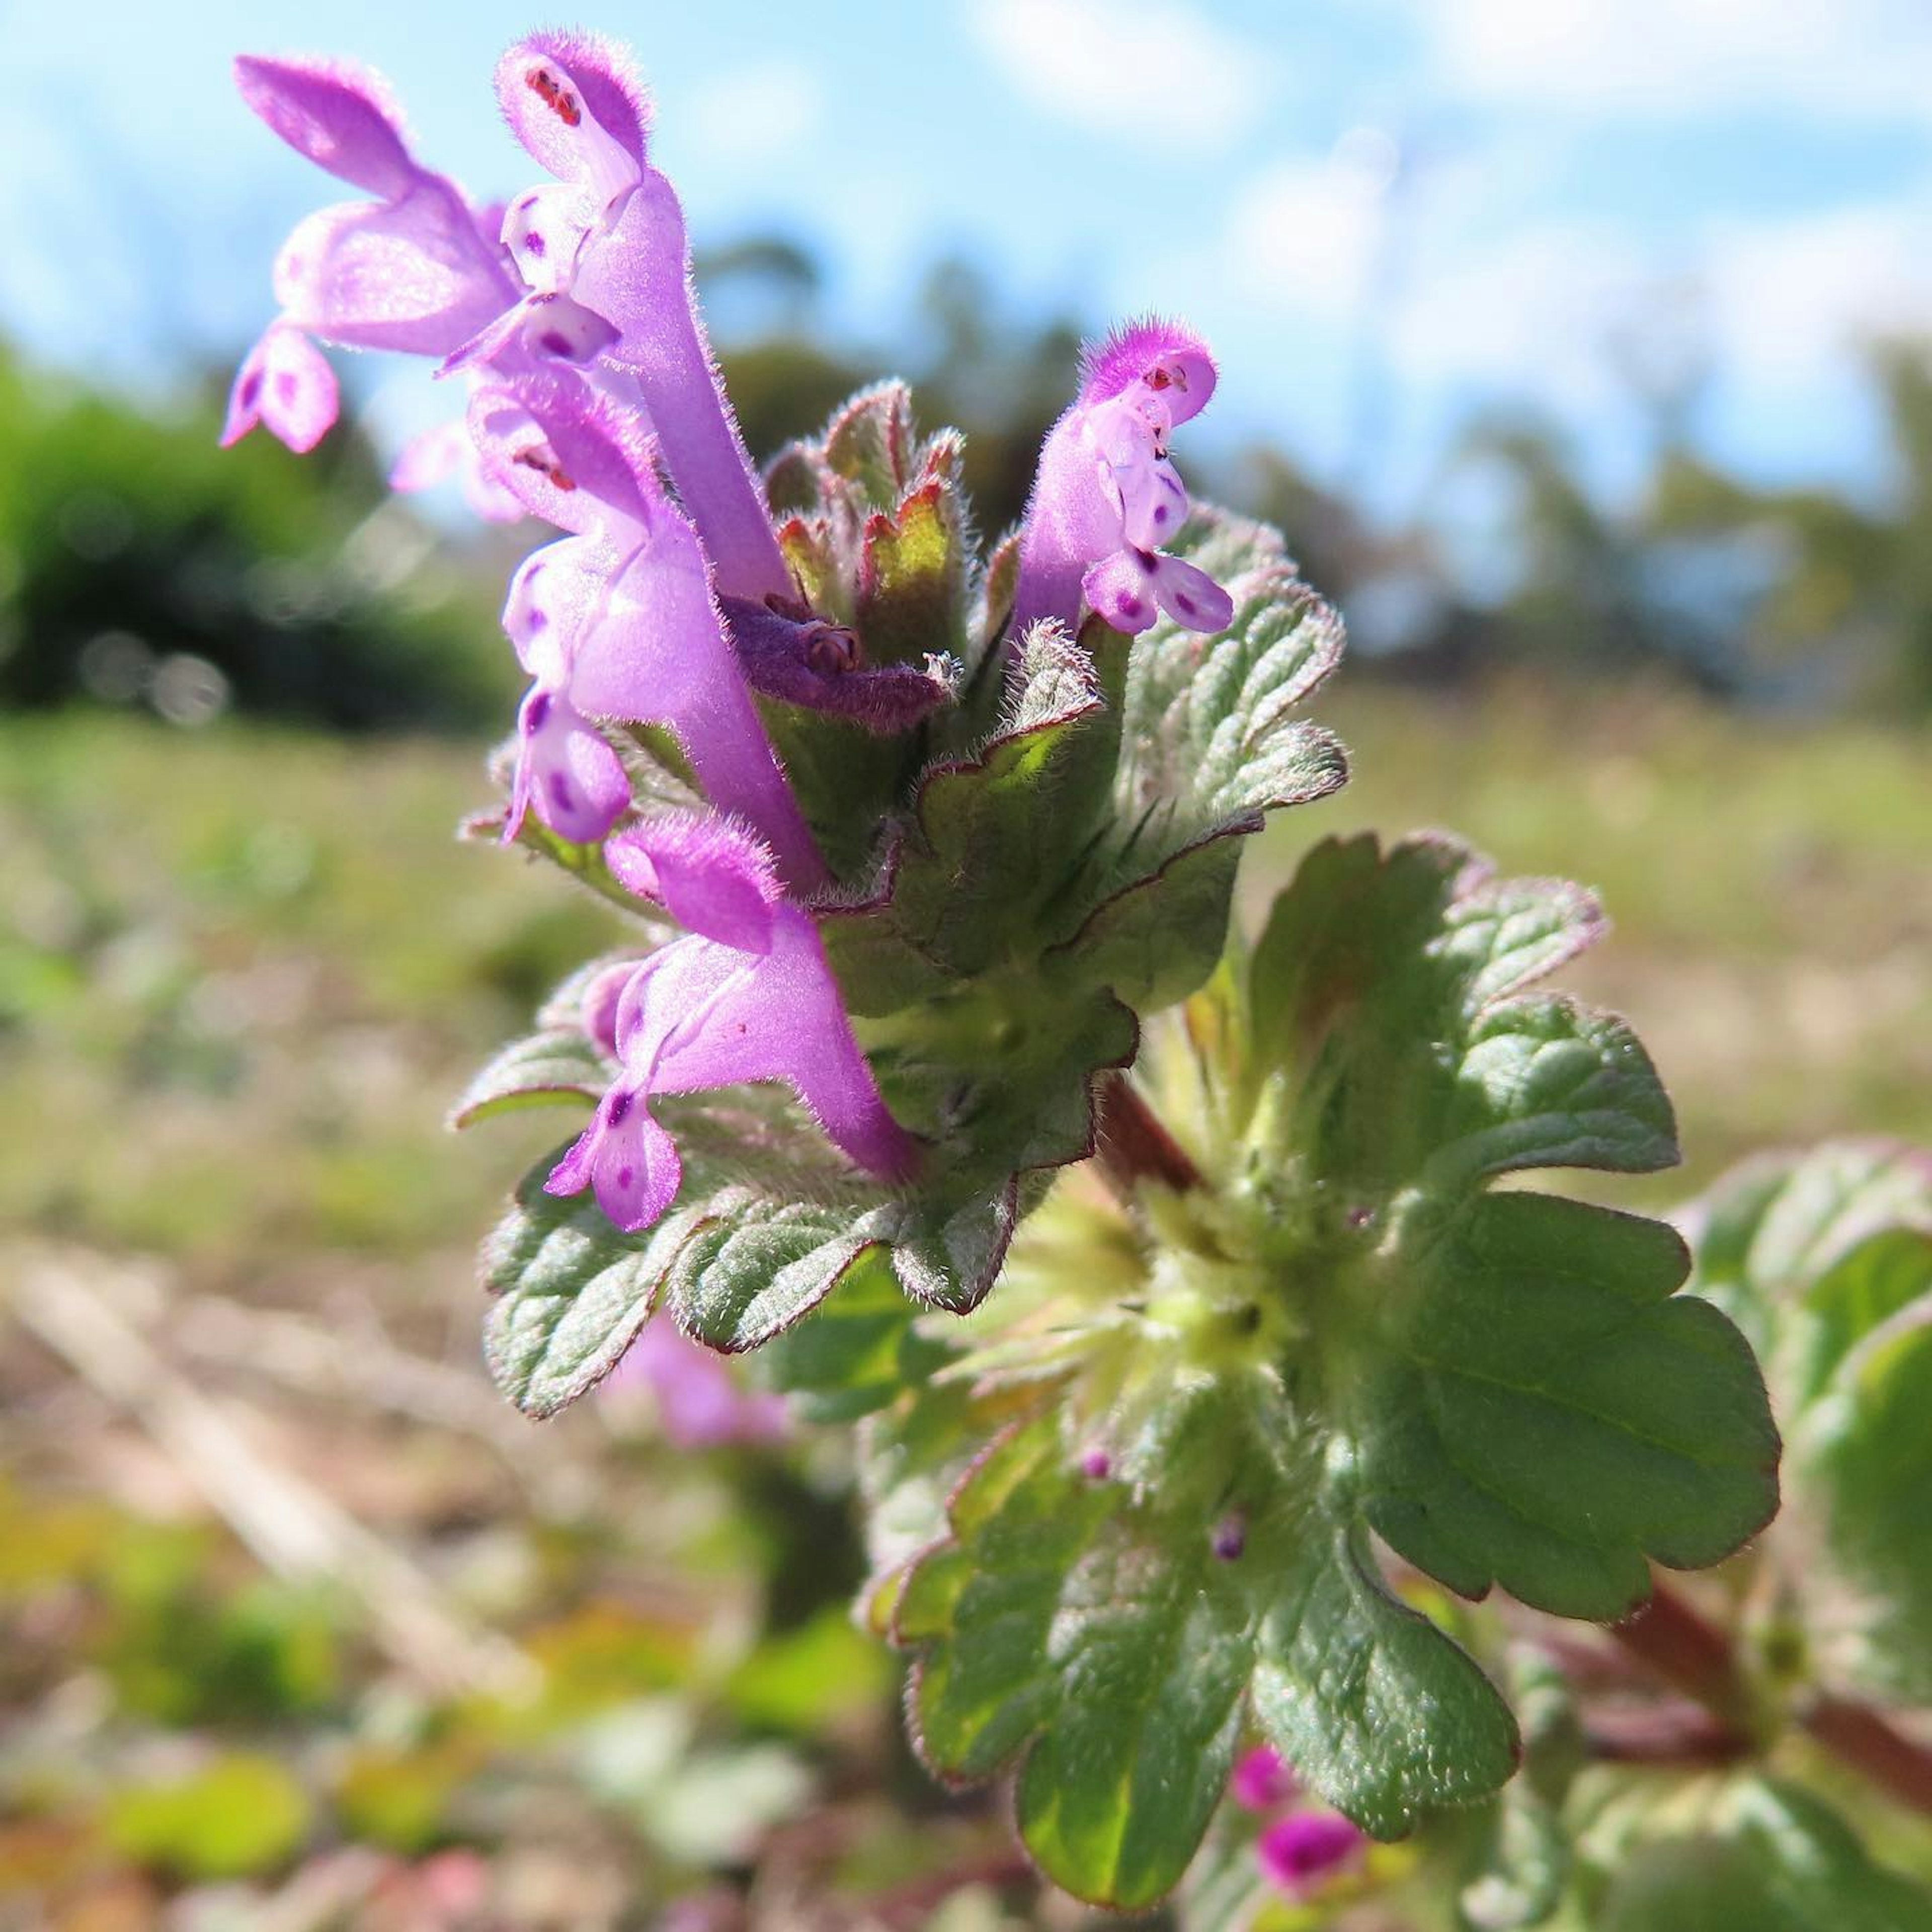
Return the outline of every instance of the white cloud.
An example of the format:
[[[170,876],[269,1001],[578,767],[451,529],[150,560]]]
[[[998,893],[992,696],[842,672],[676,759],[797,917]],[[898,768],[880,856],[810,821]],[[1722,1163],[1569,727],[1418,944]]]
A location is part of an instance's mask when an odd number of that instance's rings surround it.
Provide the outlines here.
[[[1220,272],[1244,294],[1288,310],[1326,320],[1348,320],[1358,310],[1382,232],[1387,170],[1362,164],[1370,134],[1360,130],[1327,160],[1281,161],[1250,177],[1232,196],[1226,220]]]
[[[1305,393],[1292,404],[1304,436],[1336,434],[1312,393],[1379,370],[1394,386],[1387,410],[1403,448],[1440,438],[1480,400],[1540,406],[1577,431],[1604,476],[1618,476],[1644,457],[1648,422],[1631,378],[1705,369],[1710,379],[1704,422],[1720,457],[1786,476],[1870,474],[1877,436],[1860,352],[1877,339],[1932,335],[1932,174],[1913,178],[1896,194],[1804,214],[1707,219],[1666,238],[1635,224],[1552,215],[1496,226],[1496,182],[1480,169],[1423,178],[1412,199],[1381,207],[1331,162],[1280,164],[1257,172],[1232,194],[1224,224],[1186,272],[1204,292],[1196,315],[1235,353],[1257,357],[1268,341],[1290,342]],[[1386,277],[1378,272],[1383,219],[1397,222]]]
[[[1908,196],[1778,222],[1733,225],[1713,236],[1705,272],[1712,327],[1726,363],[1743,380],[1773,389],[1812,380],[1824,366],[1864,344],[1889,338],[1932,332],[1932,184]]]
[[[1089,131],[1136,142],[1176,143],[1207,149],[1226,146],[1252,125],[1265,99],[1270,64],[1264,50],[1244,42],[1180,0],[977,0],[970,17],[980,42],[1017,92],[1046,114]]]
[[[824,88],[815,73],[798,65],[775,62],[733,68],[706,82],[677,108],[680,133],[704,166],[715,171],[724,165],[747,172],[782,165],[803,170],[812,160],[808,151],[824,125],[826,104]]]
[[[1409,0],[1442,70],[1455,86],[1477,94],[1538,102],[1561,109],[1584,107],[1642,114],[1707,113],[1714,106],[1766,105],[1820,116],[1932,113],[1932,11],[1922,0]]]
[[[1552,221],[1514,230],[1486,244],[1425,250],[1397,296],[1394,311],[1387,320],[1393,358],[1407,374],[1424,384],[1466,383],[1498,394],[1590,401],[1600,397],[1605,374],[1602,353],[1607,334],[1623,320],[1656,267],[1627,236],[1600,224]]]

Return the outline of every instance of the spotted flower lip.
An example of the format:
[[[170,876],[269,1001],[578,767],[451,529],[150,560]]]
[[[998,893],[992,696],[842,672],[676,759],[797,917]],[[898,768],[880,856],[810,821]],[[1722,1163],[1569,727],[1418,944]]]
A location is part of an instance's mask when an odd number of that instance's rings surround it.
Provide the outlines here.
[[[856,1164],[891,1184],[909,1179],[920,1161],[920,1144],[892,1118],[856,1042],[812,916],[785,895],[772,854],[742,827],[716,814],[668,814],[646,820],[607,842],[606,862],[626,887],[664,906],[688,931],[647,957],[627,976],[617,1000],[611,1042],[622,1070],[584,1133],[550,1172],[547,1191],[565,1196],[590,1187],[604,1213],[622,1230],[639,1232],[662,1216],[681,1186],[682,1165],[674,1140],[650,1114],[652,1098],[772,1079],[790,1084],[829,1139]]]
[[[244,358],[234,383],[220,438],[222,447],[230,446],[261,423],[292,450],[303,454],[315,446],[336,418],[338,408],[338,380],[327,360],[298,328],[280,322],[270,326]]]
[[[1204,408],[1216,386],[1216,368],[1205,345],[1183,325],[1150,319],[1128,324],[1087,351],[1079,393],[1046,438],[1023,527],[1012,632],[1016,637],[1044,618],[1076,628],[1084,603],[1119,631],[1138,634],[1163,612],[1181,627],[1208,633],[1225,628],[1233,618],[1232,600],[1203,570],[1162,550],[1185,523],[1189,499],[1168,454],[1168,434]]]
[[[250,383],[266,369],[268,392],[296,362],[295,337],[312,337],[350,346],[447,355],[516,300],[516,281],[484,211],[472,206],[453,182],[416,161],[400,114],[380,80],[349,63],[242,56],[235,62],[235,80],[246,104],[281,140],[319,166],[374,198],[323,208],[299,222],[278,256],[273,282],[281,311],[238,374],[224,440],[232,441],[260,420],[298,452],[311,447],[335,418],[334,386],[309,368],[298,410],[259,406]]]

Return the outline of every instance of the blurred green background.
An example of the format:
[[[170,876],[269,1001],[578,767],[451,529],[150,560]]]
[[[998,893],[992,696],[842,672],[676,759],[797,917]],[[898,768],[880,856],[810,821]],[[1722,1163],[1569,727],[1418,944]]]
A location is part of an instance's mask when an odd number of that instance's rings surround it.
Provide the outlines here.
[[[0,352],[0,1286],[10,1315],[0,1370],[0,1928],[253,1928],[940,1927],[1088,1924],[1093,1916],[1033,1898],[994,1799],[938,1792],[898,1741],[893,1664],[848,1627],[844,1603],[859,1573],[836,1438],[698,1452],[669,1447],[643,1394],[594,1400],[537,1432],[497,1402],[478,1361],[472,1251],[547,1130],[508,1121],[458,1145],[441,1123],[472,1066],[612,929],[597,906],[514,856],[454,841],[516,692],[495,609],[528,532],[484,533],[386,495],[378,458],[351,427],[300,461],[259,436],[225,455],[213,447],[224,370],[133,401],[16,352]],[[1358,827],[1454,826],[1513,870],[1569,874],[1603,890],[1616,932],[1568,982],[1631,1016],[1676,1090],[1688,1168],[1618,1192],[1668,1204],[1752,1148],[1852,1131],[1932,1136],[1932,349],[1903,334],[1867,346],[1858,379],[1885,451],[1882,488],[1800,486],[1727,469],[1688,432],[1684,388],[1630,376],[1597,406],[1636,430],[1642,473],[1606,494],[1570,433],[1528,404],[1473,409],[1441,458],[1442,483],[1483,478],[1510,564],[1486,585],[1429,515],[1394,516],[1239,428],[1184,466],[1196,490],[1271,519],[1366,641],[1316,707],[1354,748],[1355,783],[1264,834],[1246,883],[1251,914],[1310,839]],[[1011,524],[1090,314],[1027,316],[969,260],[937,263],[897,333],[925,422],[962,424],[983,528]],[[748,441],[764,454],[882,369],[828,309],[813,252],[785,234],[746,238],[700,262]]]

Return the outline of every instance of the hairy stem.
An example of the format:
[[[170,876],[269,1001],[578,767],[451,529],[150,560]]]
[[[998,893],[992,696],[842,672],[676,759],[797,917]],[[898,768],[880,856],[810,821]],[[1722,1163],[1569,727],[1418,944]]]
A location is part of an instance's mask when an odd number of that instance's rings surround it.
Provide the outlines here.
[[[1611,1635],[1666,1681],[1692,1696],[1728,1726],[1748,1729],[1748,1696],[1732,1640],[1721,1628],[1658,1582],[1650,1600],[1630,1618],[1611,1628]],[[1828,1694],[1820,1694],[1796,1707],[1796,1720],[1814,1740],[1901,1802],[1921,1812],[1932,1813],[1932,1749],[1904,1733],[1870,1706]]]

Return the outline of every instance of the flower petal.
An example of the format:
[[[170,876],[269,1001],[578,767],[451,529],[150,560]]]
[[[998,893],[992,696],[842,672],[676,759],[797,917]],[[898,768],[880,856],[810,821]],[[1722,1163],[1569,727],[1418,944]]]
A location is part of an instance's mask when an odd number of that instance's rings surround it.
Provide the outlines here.
[[[591,1186],[600,1208],[614,1225],[626,1232],[639,1232],[656,1222],[675,1197],[681,1182],[681,1162],[674,1141],[650,1116],[642,1090],[622,1083],[606,1096],[589,1129],[554,1166],[545,1184],[545,1191],[560,1196],[580,1192],[586,1184]]]
[[[312,448],[336,420],[339,406],[338,383],[331,364],[301,330],[279,320],[265,332],[238,370],[220,442],[228,447],[260,422],[291,449],[302,454]]]
[[[1340,1869],[1360,1856],[1365,1842],[1363,1832],[1347,1819],[1334,1812],[1310,1811],[1294,1814],[1266,1828],[1256,1842],[1256,1855],[1264,1874],[1279,1891],[1294,1899],[1307,1897]]]
[[[1177,557],[1162,556],[1154,560],[1153,589],[1162,610],[1181,627],[1210,634],[1226,629],[1234,620],[1234,604],[1229,594],[1198,566]]]
[[[514,136],[538,163],[558,178],[591,188],[607,202],[637,180],[644,164],[650,114],[628,57],[610,43],[590,34],[551,32],[530,36],[509,48],[497,64],[496,84],[500,104]]]
[[[606,592],[606,574],[611,566],[607,548],[592,538],[571,536],[542,547],[527,557],[512,578],[502,619],[524,668],[542,682],[560,687],[567,684],[579,642],[594,622]]]
[[[1139,550],[1125,547],[1086,572],[1081,587],[1087,604],[1114,630],[1133,635],[1145,630],[1155,622],[1160,610],[1154,586],[1155,560]]]
[[[541,821],[564,838],[585,844],[601,841],[632,801],[628,779],[615,752],[561,693],[540,684],[532,689],[519,711],[519,761],[503,837],[514,839],[526,809],[534,808]]]
[[[486,384],[479,388],[470,407],[470,429],[486,469],[535,514],[563,529],[581,533],[621,528],[639,534],[658,523],[662,496],[637,428],[580,379],[567,373],[527,376],[514,389]]]
[[[630,890],[659,902],[686,929],[749,954],[766,954],[772,946],[775,910],[783,898],[783,886],[769,848],[748,832],[716,813],[656,814],[608,841],[605,859],[614,875]]]
[[[662,1316],[647,1323],[603,1385],[606,1389],[641,1384],[649,1388],[656,1398],[659,1421],[665,1437],[680,1448],[705,1448],[735,1442],[770,1442],[785,1432],[787,1420],[784,1399],[769,1392],[740,1386],[736,1369],[727,1359],[683,1336],[670,1319]]]
[[[1270,1811],[1288,1802],[1296,1792],[1298,1782],[1276,1750],[1264,1743],[1247,1751],[1237,1762],[1229,1780],[1228,1796],[1237,1804],[1248,1810],[1260,1812]]]
[[[512,304],[517,293],[501,261],[489,253],[465,206],[446,185],[429,177],[397,202],[339,203],[308,215],[292,232],[274,266],[274,290],[290,320],[326,339],[352,346],[446,356]]]
[[[401,117],[381,78],[350,63],[242,56],[233,64],[236,85],[248,107],[292,148],[332,174],[385,200],[399,198],[423,172],[411,158],[404,139]]]
[[[1090,344],[1084,352],[1081,400],[1089,404],[1121,394],[1142,382],[1161,396],[1169,424],[1183,423],[1199,412],[1212,398],[1216,383],[1216,368],[1205,343],[1186,325],[1168,319],[1148,316],[1119,326],[1098,344]]]
[[[550,183],[527,190],[515,197],[505,208],[500,238],[526,286],[538,294],[567,292],[571,288],[583,244],[599,212],[592,197],[574,183]]]

